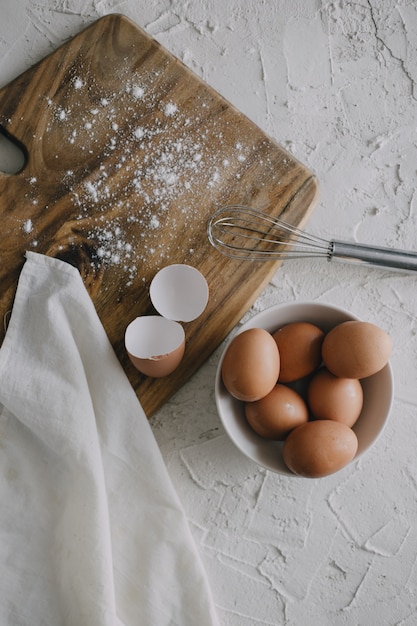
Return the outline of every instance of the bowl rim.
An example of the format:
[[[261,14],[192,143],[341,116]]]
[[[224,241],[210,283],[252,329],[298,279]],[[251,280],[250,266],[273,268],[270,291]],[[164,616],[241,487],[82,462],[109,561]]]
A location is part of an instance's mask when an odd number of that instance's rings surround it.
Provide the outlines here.
[[[284,312],[294,322],[303,321],[315,323],[325,331],[344,321],[353,320],[361,321],[360,318],[345,308],[324,302],[306,301],[290,301],[273,305],[257,312],[229,335],[230,341],[225,345],[218,362],[215,378],[215,401],[218,415],[227,435],[235,446],[248,458],[262,467],[273,472],[295,478],[301,478],[286,467],[282,458],[282,452],[283,442],[272,441],[262,438],[251,429],[243,414],[243,402],[237,400],[231,396],[224,386],[221,375],[221,369],[225,354],[230,343],[237,335],[251,328],[260,327],[272,332],[289,321],[273,323],[274,316]],[[378,381],[382,376],[383,382],[381,386],[382,400],[385,415],[381,420],[378,431],[370,436],[360,420],[361,415],[353,428],[358,437],[359,446],[355,456],[344,468],[357,461],[372,446],[378,441],[386,427],[392,408],[394,397],[394,379],[391,365],[389,361],[384,368],[372,376],[361,380],[364,390],[364,406],[362,411],[367,408],[366,399],[366,390],[369,394],[376,384],[379,388]],[[314,322],[310,318],[311,312],[315,316],[323,315],[324,311],[340,320],[335,323]],[[235,417],[240,408],[242,413],[239,419]],[[359,440],[361,433],[364,438]]]

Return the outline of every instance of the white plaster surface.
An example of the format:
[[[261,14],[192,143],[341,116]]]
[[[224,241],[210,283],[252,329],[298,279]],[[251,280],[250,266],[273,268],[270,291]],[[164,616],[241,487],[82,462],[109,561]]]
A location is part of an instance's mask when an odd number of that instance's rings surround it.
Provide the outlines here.
[[[376,445],[355,464],[328,478],[312,481],[267,473],[241,455],[227,439],[216,412],[212,388],[220,349],[152,420],[152,426],[205,564],[221,622],[225,626],[415,626],[417,616],[417,276],[322,262],[286,261],[246,317],[277,302],[312,300],[340,305],[388,330],[394,341],[393,365],[396,391],[390,422]],[[113,11],[128,15],[316,173],[321,183],[321,200],[309,224],[309,230],[322,236],[417,250],[417,5],[415,0],[260,0],[204,0],[0,0],[0,86],[5,84],[96,18]]]

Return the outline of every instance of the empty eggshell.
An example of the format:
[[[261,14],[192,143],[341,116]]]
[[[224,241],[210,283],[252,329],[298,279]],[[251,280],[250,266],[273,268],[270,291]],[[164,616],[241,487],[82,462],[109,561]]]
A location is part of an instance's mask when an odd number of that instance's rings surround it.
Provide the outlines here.
[[[207,304],[209,292],[207,282],[204,276],[194,267],[184,264],[174,264],[165,267],[158,272],[153,279],[150,286],[150,298],[156,310],[167,319],[185,322],[191,321],[197,318],[204,310]]]
[[[177,322],[158,316],[141,316],[133,320],[128,326],[125,333],[125,346],[129,357],[134,366],[142,373],[148,376],[158,378],[170,374],[181,362],[185,348],[185,335],[183,327]]]
[[[150,285],[150,296],[152,303],[160,316],[154,315],[138,317],[130,323],[125,332],[125,346],[129,357],[135,367],[145,375],[153,377],[163,377],[174,371],[181,361],[185,350],[185,332],[179,321],[188,322],[197,318],[204,310],[207,304],[209,292],[206,279],[197,269],[185,264],[174,264],[165,267],[156,274]]]

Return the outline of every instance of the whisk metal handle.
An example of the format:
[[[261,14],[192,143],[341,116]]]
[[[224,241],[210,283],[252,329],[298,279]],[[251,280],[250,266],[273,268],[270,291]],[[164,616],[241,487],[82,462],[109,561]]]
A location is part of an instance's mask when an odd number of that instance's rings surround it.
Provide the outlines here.
[[[383,267],[401,270],[417,271],[417,253],[382,247],[375,247],[366,245],[343,242],[334,240],[330,242],[329,255],[329,259],[336,259],[352,261],[367,265]]]

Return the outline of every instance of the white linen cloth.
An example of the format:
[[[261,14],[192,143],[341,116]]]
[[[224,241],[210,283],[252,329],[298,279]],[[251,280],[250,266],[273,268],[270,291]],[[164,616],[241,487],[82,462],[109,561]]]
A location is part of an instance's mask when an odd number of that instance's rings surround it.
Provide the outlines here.
[[[212,626],[218,623],[205,572],[181,505],[171,482],[151,428],[138,400],[114,353],[78,271],[67,263],[29,251],[20,278],[12,313],[0,355],[0,624],[10,626],[131,626]]]

